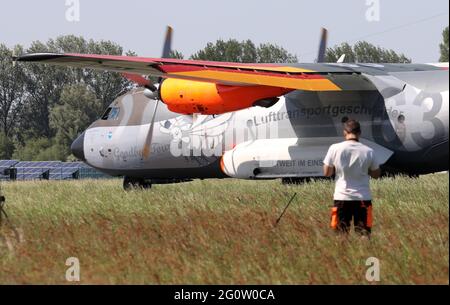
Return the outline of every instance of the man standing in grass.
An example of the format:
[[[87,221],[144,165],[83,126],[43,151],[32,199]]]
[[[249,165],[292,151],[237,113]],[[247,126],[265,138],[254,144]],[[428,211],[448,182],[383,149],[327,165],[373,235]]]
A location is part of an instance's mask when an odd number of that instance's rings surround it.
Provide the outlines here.
[[[331,227],[339,232],[348,233],[353,219],[356,233],[369,236],[371,232],[372,224],[372,198],[369,185],[370,177],[375,178],[380,177],[381,171],[379,165],[375,159],[373,150],[369,147],[359,142],[361,131],[360,123],[355,120],[347,120],[344,124],[344,135],[345,141],[331,146],[324,160],[324,175],[328,177],[335,176],[334,206],[332,210]]]

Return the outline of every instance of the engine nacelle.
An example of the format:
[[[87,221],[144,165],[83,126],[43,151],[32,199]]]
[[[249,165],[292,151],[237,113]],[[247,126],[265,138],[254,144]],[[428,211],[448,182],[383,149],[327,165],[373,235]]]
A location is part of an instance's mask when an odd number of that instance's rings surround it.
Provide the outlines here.
[[[315,138],[307,139],[290,138],[286,139],[266,139],[246,142],[238,145],[232,150],[226,152],[223,156],[221,162],[221,168],[224,173],[230,177],[244,179],[261,179],[305,177],[319,177],[323,176],[323,160],[331,144],[342,141],[342,138]],[[393,152],[373,142],[363,139],[360,141],[374,149],[375,155],[379,164],[383,164],[391,157]]]
[[[228,86],[205,82],[201,82],[169,78],[163,81],[160,88],[160,98],[168,107],[170,111],[185,114],[190,114],[197,113],[209,115],[218,114],[235,111],[257,105],[266,106],[273,105],[277,100],[276,98],[285,94],[293,90],[283,88],[263,86]]]

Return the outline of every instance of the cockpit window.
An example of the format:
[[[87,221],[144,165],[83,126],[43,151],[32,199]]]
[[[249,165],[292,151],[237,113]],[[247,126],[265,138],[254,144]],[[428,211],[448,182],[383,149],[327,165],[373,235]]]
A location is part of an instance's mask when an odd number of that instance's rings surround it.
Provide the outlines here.
[[[120,110],[120,108],[116,107],[109,107],[102,116],[101,119],[104,120],[117,120],[119,116]]]
[[[113,107],[110,112],[108,118],[108,120],[117,120],[119,116],[120,108],[116,107]]]
[[[109,112],[110,114],[112,108],[111,107],[107,109],[104,113],[101,118],[103,120],[107,120],[109,115]]]

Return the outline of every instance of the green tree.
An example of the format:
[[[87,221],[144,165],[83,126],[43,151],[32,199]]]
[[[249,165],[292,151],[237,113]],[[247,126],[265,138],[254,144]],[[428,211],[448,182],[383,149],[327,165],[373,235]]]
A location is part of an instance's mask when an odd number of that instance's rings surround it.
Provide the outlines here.
[[[66,84],[75,84],[82,83],[87,85],[94,93],[97,99],[101,101],[104,109],[108,105],[118,96],[131,88],[132,84],[118,73],[114,73],[101,71],[95,71],[91,69],[84,69],[66,68],[36,64],[25,64],[24,67],[28,76],[27,81],[27,90],[29,94],[26,111],[24,114],[22,128],[25,132],[24,138],[35,137],[45,137],[50,138],[55,135],[55,130],[51,128],[49,120],[50,115],[49,111],[57,104],[60,104],[60,97],[62,88]],[[33,42],[27,53],[44,52],[67,53],[89,53],[115,55],[123,55],[123,48],[116,44],[110,41],[96,41],[92,40],[88,41],[81,37],[70,35],[58,37],[56,40],[51,39],[45,44],[39,41]]]
[[[75,138],[89,126],[94,120],[98,118],[103,110],[103,104],[101,100],[97,99],[95,94],[90,87],[84,84],[73,85],[65,86],[61,94],[60,103],[54,106],[50,112],[50,126],[56,131],[55,144],[65,148],[65,156],[67,157],[70,153],[69,147]]]
[[[56,160],[65,162],[66,160],[67,162],[67,147],[56,143],[55,143],[43,150],[38,152],[35,156],[33,161],[51,161]],[[53,141],[50,142],[53,143]]]
[[[328,62],[337,62],[340,57],[344,54],[345,54],[345,61],[348,62],[352,63],[357,62],[357,60],[355,56],[355,54],[351,45],[347,43],[343,43],[340,45],[338,45],[332,48],[328,48],[325,55],[325,61]]]
[[[12,140],[3,133],[5,132],[0,132],[0,159],[9,159],[11,158],[14,151],[14,145],[13,141],[10,141]]]
[[[24,110],[26,94],[25,89],[25,81],[26,77],[24,72],[23,67],[16,65],[14,66],[12,61],[13,51],[9,49],[4,45],[0,43],[0,132],[4,134],[7,137],[12,136],[13,130],[18,124],[19,118]],[[21,47],[17,45],[16,50],[20,53]]]
[[[83,80],[93,91],[98,99],[102,102],[102,107],[105,108],[116,98],[132,88],[133,84],[123,77],[120,73],[116,73],[101,71],[89,70],[85,70],[88,75],[89,76]],[[117,55],[123,55],[124,53],[123,48],[114,42],[108,41],[101,41],[97,42],[90,40],[87,46],[88,53],[94,54]]]
[[[399,54],[392,50],[387,49],[379,47],[365,41],[361,41],[356,43],[353,47],[346,43],[327,49],[326,56],[325,55],[326,62],[336,62],[344,53],[346,56],[346,62],[359,63],[411,63],[411,59],[407,58],[404,54]]]
[[[27,97],[25,110],[20,121],[20,125],[21,133],[17,135],[22,143],[24,139],[44,137],[49,138],[53,136],[49,123],[49,108],[59,100],[62,86],[69,81],[67,70],[68,69],[49,65],[33,64],[20,64],[25,70],[27,76],[26,83]],[[53,52],[58,52],[52,40],[47,44],[37,41],[33,42],[29,49],[27,49],[26,53]]]
[[[290,54],[288,51],[281,47],[270,43],[266,43],[260,45],[257,49],[257,62],[260,63],[297,63],[298,61],[297,56]]]
[[[208,43],[206,47],[192,55],[190,59],[197,60],[220,61],[228,62],[251,63],[290,63],[298,61],[296,56],[291,54],[283,48],[273,44],[268,43],[259,45],[258,47],[250,40],[240,42],[234,39],[227,40],[229,41],[218,40],[214,43]]]
[[[440,51],[441,53],[440,62],[449,62],[449,27],[447,26],[444,30],[442,36],[443,34],[443,43],[440,44]]]
[[[175,50],[172,50],[170,53],[170,58],[177,59],[184,59],[184,55],[179,51]]]
[[[52,160],[66,161],[67,157],[67,148],[61,145],[56,143],[53,139],[43,138],[33,138],[26,140],[24,144],[18,145],[12,155],[12,158],[23,161],[54,161]]]

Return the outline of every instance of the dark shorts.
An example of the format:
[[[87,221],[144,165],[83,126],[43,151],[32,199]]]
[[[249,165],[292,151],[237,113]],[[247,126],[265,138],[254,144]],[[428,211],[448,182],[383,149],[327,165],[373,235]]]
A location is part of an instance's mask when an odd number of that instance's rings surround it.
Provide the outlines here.
[[[370,234],[373,220],[372,215],[372,201],[334,201],[334,205],[332,209],[331,222],[331,227],[336,230],[340,232],[348,233],[350,230],[352,219],[355,227],[355,232],[362,234]]]

